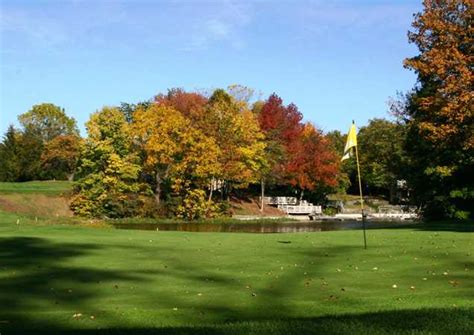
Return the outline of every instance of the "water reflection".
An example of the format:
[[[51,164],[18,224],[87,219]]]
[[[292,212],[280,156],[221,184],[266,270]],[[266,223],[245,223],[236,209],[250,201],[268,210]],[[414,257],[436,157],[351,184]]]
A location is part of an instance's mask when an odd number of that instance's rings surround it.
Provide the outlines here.
[[[149,224],[114,224],[115,228],[122,229],[154,230],[163,231],[207,232],[228,232],[251,233],[287,233],[312,232],[347,230],[362,229],[362,223],[359,221],[316,222],[310,221],[304,222],[276,223],[250,223],[228,224],[185,223]],[[387,222],[366,222],[366,228],[385,228],[403,226],[414,224],[414,222],[398,222],[391,221]]]

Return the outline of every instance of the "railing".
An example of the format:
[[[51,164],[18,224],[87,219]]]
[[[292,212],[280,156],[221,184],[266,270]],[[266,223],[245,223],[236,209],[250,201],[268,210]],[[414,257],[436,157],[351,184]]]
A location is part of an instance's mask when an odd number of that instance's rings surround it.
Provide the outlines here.
[[[282,210],[288,214],[321,214],[322,210],[321,206],[309,205],[279,205],[278,208]]]
[[[276,197],[264,197],[264,203],[270,205],[296,205],[298,201],[296,197],[283,197],[280,196]]]

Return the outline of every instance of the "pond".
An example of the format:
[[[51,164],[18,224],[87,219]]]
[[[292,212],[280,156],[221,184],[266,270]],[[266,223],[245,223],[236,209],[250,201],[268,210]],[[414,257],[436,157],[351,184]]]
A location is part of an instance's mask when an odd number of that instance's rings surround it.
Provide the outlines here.
[[[362,229],[362,222],[353,220],[349,221],[333,221],[317,222],[311,221],[280,223],[244,223],[225,223],[221,224],[209,223],[167,223],[159,224],[155,223],[117,224],[113,226],[120,229],[134,229],[143,230],[166,231],[204,232],[227,232],[250,233],[286,233],[309,232],[319,232],[328,231],[349,230]],[[366,222],[367,229],[382,228],[403,227],[415,224],[417,222],[409,221],[379,221],[375,222]]]

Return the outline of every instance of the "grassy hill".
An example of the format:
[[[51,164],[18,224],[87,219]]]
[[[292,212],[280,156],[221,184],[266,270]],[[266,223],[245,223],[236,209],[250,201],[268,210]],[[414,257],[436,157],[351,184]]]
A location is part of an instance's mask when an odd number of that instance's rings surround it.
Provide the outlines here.
[[[65,181],[35,181],[31,182],[15,183],[0,182],[0,209],[7,212],[20,214],[32,217],[54,218],[59,217],[72,217],[72,213],[69,208],[68,196],[72,188],[72,183]]]

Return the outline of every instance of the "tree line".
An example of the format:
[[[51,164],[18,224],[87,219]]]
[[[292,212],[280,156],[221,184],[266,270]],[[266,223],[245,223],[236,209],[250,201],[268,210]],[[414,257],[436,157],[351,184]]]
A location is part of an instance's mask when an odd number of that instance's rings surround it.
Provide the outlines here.
[[[147,101],[103,108],[92,115],[86,124],[87,138],[80,138],[75,119],[66,115],[65,110],[52,104],[39,104],[19,117],[20,128],[9,127],[0,146],[0,181],[23,181],[39,179],[63,179],[76,180],[70,206],[76,214],[93,217],[114,217],[172,215],[190,219],[227,214],[230,195],[243,191],[264,194],[266,190],[290,193],[321,203],[328,193],[357,192],[355,161],[340,162],[346,136],[337,130],[325,134],[312,123],[303,122],[303,116],[295,104],[285,104],[277,94],[252,103],[253,91],[246,87],[234,85],[226,89],[218,89],[208,94],[172,89]],[[415,15],[409,41],[416,44],[420,52],[417,56],[405,60],[405,67],[414,71],[418,77],[416,87],[389,102],[393,120],[373,119],[358,134],[364,193],[384,196],[397,203],[397,187],[403,182],[409,192],[408,203],[418,205],[427,217],[447,217],[465,219],[473,216],[470,206],[474,197],[473,178],[473,54],[472,3],[464,1],[424,1],[424,11]]]
[[[232,190],[246,189],[253,184],[281,186],[307,192],[329,190],[337,185],[336,177],[339,166],[338,155],[331,148],[325,135],[312,124],[302,122],[303,117],[294,104],[284,105],[283,100],[273,93],[267,100],[249,104],[253,90],[235,85],[226,90],[217,89],[208,97],[199,93],[173,89],[146,102],[103,108],[92,115],[86,125],[88,136],[83,139],[79,137],[75,121],[66,115],[63,109],[51,104],[39,104],[19,117],[21,129],[9,128],[0,147],[1,164],[0,177],[2,181],[23,181],[37,179],[72,179],[75,175],[76,181],[70,207],[78,215],[97,217],[149,216],[170,214],[188,218],[209,217],[225,213]]]

